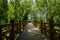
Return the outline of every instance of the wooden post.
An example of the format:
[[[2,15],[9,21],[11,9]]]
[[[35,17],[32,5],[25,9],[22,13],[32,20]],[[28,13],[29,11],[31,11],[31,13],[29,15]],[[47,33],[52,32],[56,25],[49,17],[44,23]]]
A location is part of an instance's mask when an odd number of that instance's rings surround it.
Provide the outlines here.
[[[46,24],[44,22],[44,34],[48,33],[46,32],[47,28],[46,30]]]
[[[54,24],[52,23],[54,23],[52,19],[50,20],[49,21],[49,36],[50,40],[55,40],[54,37]]]
[[[41,33],[43,33],[43,21],[41,19],[40,25]]]
[[[19,30],[21,36],[21,21],[19,21]]]
[[[10,29],[10,40],[14,40],[14,20],[11,20],[10,23],[11,24]]]
[[[0,40],[2,40],[2,26],[0,24]]]

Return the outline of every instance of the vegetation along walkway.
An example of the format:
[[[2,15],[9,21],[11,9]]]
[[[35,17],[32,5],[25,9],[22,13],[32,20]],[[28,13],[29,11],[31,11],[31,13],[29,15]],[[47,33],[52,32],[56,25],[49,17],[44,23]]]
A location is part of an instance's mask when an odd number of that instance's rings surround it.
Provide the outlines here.
[[[21,35],[20,35],[15,39],[18,40],[48,40],[48,39],[45,35],[41,33],[39,29],[38,29],[31,23],[29,23],[25,26],[24,30]]]

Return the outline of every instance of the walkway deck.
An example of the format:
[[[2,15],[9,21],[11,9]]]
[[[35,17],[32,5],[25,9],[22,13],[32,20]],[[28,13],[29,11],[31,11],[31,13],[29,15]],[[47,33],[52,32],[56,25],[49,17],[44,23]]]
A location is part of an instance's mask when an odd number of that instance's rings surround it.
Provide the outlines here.
[[[15,39],[18,40],[48,40],[48,39],[45,35],[40,32],[40,30],[35,27],[32,23],[28,23],[24,29],[24,30],[21,35],[17,35],[19,36]]]

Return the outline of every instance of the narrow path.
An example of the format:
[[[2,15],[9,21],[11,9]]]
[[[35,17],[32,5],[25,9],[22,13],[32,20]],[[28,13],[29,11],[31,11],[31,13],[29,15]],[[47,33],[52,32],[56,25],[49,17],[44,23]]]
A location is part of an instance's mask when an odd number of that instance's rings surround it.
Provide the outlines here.
[[[32,23],[28,23],[25,27],[23,32],[22,32],[21,36],[19,35],[16,40],[48,40],[46,36],[40,32],[40,30],[35,27]]]

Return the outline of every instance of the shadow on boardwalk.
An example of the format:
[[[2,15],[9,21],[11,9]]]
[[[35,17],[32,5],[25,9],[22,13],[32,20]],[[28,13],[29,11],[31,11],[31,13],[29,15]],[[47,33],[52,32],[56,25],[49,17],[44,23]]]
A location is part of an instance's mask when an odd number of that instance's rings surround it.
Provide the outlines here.
[[[32,23],[28,23],[25,27],[24,30],[21,35],[17,35],[19,36],[15,39],[18,40],[48,40],[46,36],[40,32],[40,30],[35,27]]]

